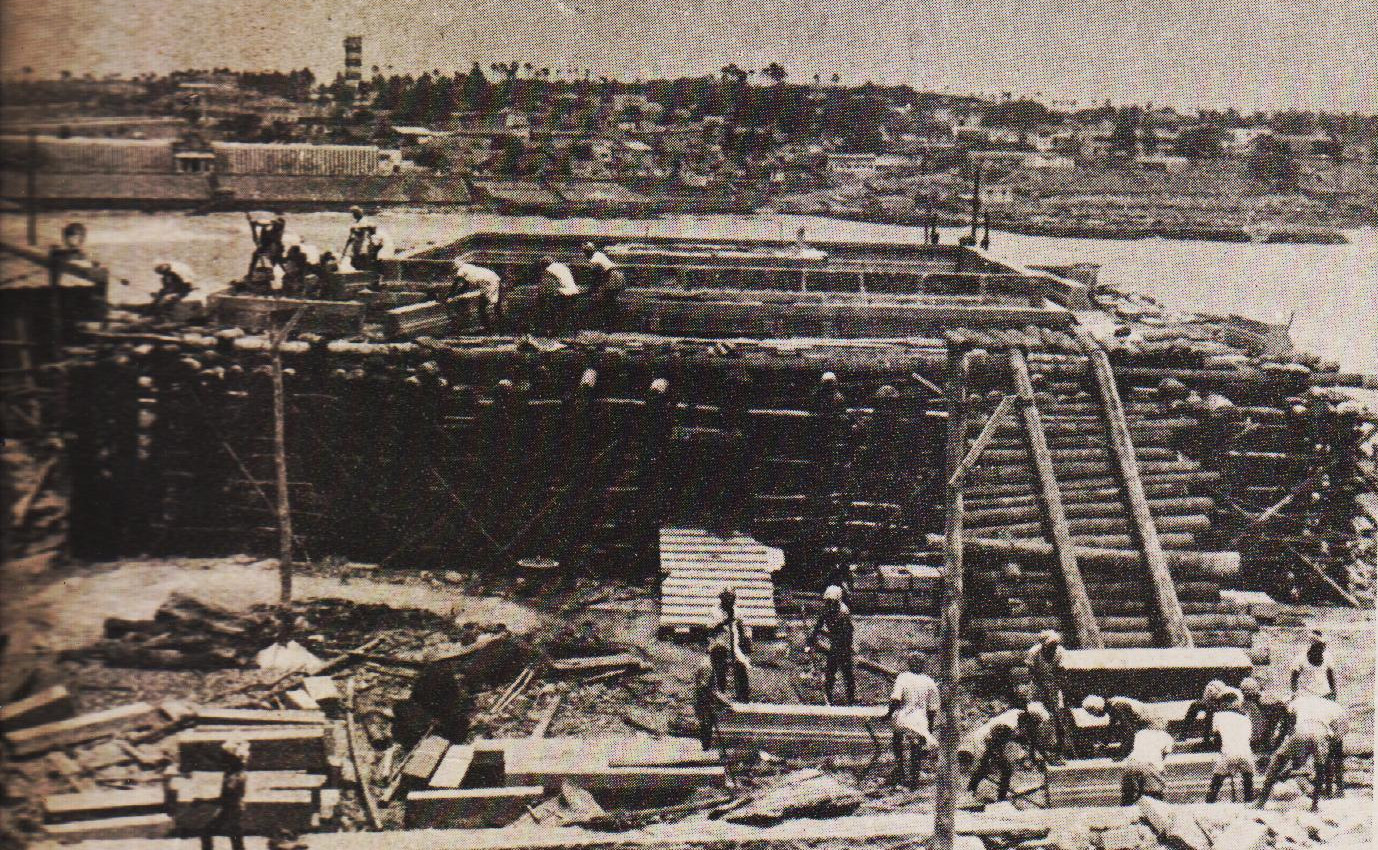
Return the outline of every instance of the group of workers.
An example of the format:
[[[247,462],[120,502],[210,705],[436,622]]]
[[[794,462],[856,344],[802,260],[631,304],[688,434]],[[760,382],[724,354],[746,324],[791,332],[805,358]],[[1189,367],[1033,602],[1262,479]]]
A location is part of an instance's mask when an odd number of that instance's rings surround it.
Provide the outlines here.
[[[590,274],[586,288],[579,285],[574,269],[569,263],[551,256],[542,257],[537,266],[535,310],[531,323],[532,330],[550,337],[578,330],[581,301],[589,305],[583,312],[590,326],[610,333],[621,328],[619,297],[626,287],[624,273],[602,249],[592,243],[585,243],[581,248]],[[480,324],[486,332],[501,332],[507,290],[500,275],[492,269],[462,259],[455,261],[451,286],[439,298],[448,303],[460,297],[469,296]]]
[[[1185,738],[1201,738],[1201,748],[1218,753],[1206,802],[1215,802],[1227,781],[1238,775],[1243,799],[1264,806],[1277,782],[1290,770],[1312,764],[1311,793],[1313,811],[1318,808],[1321,795],[1343,795],[1343,740],[1347,727],[1344,709],[1336,702],[1337,682],[1324,635],[1318,631],[1312,633],[1308,650],[1297,658],[1291,670],[1291,699],[1285,703],[1265,697],[1258,679],[1247,677],[1235,688],[1215,679],[1186,711],[1181,731]],[[1080,706],[1088,718],[1106,718],[1109,729],[1104,741],[1076,740],[1073,716],[1063,699],[1062,674],[1063,651],[1059,634],[1049,630],[1025,655],[1031,683],[1023,708],[1013,708],[981,727],[978,744],[983,753],[968,783],[973,794],[986,778],[996,781],[998,800],[1007,797],[1013,768],[1007,745],[1019,743],[1035,763],[1057,763],[1061,754],[1073,751],[1085,756],[1113,753],[1122,760],[1121,805],[1130,805],[1143,796],[1164,797],[1166,758],[1179,744],[1167,728],[1167,720],[1155,706],[1126,696],[1086,695]],[[1267,756],[1262,789],[1255,802],[1254,783],[1261,756]]]
[[[731,588],[724,588],[719,595],[717,616],[708,630],[708,656],[697,675],[695,705],[701,741],[706,750],[713,744],[718,694],[729,691],[736,702],[749,702],[751,697],[750,677],[752,644],[750,630],[737,609],[737,593]],[[891,722],[896,781],[917,785],[925,754],[937,748],[933,732],[939,707],[938,685],[926,672],[926,658],[916,651],[908,657],[908,669],[897,674],[885,717]],[[806,654],[821,653],[824,659],[824,697],[831,703],[840,678],[846,705],[856,701],[853,621],[843,585],[833,583],[824,590],[821,611],[805,643]]]

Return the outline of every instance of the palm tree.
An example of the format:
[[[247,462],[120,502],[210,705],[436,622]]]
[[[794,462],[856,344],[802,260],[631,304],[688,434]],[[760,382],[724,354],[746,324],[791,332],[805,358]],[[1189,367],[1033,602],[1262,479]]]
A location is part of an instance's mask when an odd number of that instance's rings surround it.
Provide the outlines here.
[[[771,62],[766,68],[762,69],[761,74],[771,79],[775,85],[779,85],[789,75],[783,66],[776,62]]]
[[[831,82],[834,86],[840,84],[841,78],[840,73],[834,72],[831,76]]]

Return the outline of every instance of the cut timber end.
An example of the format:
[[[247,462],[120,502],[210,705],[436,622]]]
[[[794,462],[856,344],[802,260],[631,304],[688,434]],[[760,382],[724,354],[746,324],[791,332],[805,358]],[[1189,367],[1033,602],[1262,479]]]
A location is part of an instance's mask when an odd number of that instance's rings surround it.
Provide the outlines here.
[[[545,789],[540,786],[515,786],[513,787],[469,789],[439,789],[408,792],[405,804],[405,823],[408,828],[457,828],[500,827],[509,825],[545,796]]]
[[[327,719],[322,711],[316,710],[273,710],[210,708],[197,709],[197,724],[207,725],[263,726],[298,725],[315,725],[327,723]]]
[[[46,689],[24,699],[13,702],[0,709],[0,730],[9,731],[55,722],[75,716],[75,702],[66,688],[60,684]]]

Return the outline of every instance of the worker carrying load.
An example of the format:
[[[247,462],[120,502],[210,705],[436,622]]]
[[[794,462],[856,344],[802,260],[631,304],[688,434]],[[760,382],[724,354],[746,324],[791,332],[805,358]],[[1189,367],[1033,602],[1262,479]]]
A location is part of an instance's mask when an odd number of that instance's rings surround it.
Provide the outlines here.
[[[1206,802],[1215,803],[1226,779],[1237,773],[1241,779],[1243,798],[1246,803],[1253,800],[1253,782],[1256,770],[1251,742],[1252,733],[1250,718],[1243,712],[1244,704],[1239,692],[1234,692],[1224,699],[1214,714],[1211,727],[1211,740],[1220,753],[1215,763],[1211,784],[1206,797]]]
[[[482,295],[476,300],[472,301],[480,323],[485,332],[496,333],[501,320],[502,289],[500,276],[494,270],[457,259],[454,263],[454,274],[451,287],[441,300],[448,301],[461,295],[476,291]]]
[[[1057,752],[1065,752],[1067,732],[1067,707],[1064,703],[1063,689],[1065,656],[1061,634],[1055,630],[1049,629],[1040,633],[1040,641],[1025,652],[1025,664],[1030,674],[1031,700],[1041,703],[1048,709],[1052,719],[1052,729],[1055,735]]]
[[[731,670],[733,695],[737,702],[746,702],[750,700],[750,684],[749,677],[751,642],[748,626],[737,616],[735,608],[736,594],[732,588],[725,588],[720,592],[718,617],[709,630],[709,654],[718,691],[728,690],[728,677]]]
[[[153,269],[160,277],[160,287],[153,295],[151,306],[155,314],[161,314],[165,309],[187,297],[195,287],[192,270],[186,264],[179,262],[162,262]]]
[[[895,762],[895,781],[903,784],[906,780],[905,770],[906,752],[909,760],[908,785],[915,788],[919,781],[925,751],[936,750],[936,741],[933,734],[940,705],[938,685],[925,671],[926,662],[923,653],[911,652],[908,659],[908,670],[900,673],[896,677],[887,713],[891,720],[893,729],[892,746]]]
[[[805,645],[805,651],[810,652],[815,648],[821,636],[826,635],[829,641],[825,653],[825,673],[824,688],[827,699],[831,702],[835,681],[840,672],[843,681],[846,704],[855,704],[856,698],[853,641],[854,629],[851,612],[843,599],[843,589],[838,585],[831,585],[825,589],[823,597],[823,608]]]
[[[1333,700],[1303,693],[1290,703],[1286,737],[1270,759],[1257,805],[1261,809],[1268,801],[1274,786],[1285,770],[1303,768],[1309,759],[1313,764],[1312,789],[1312,811],[1318,811],[1320,797],[1326,790],[1339,796],[1343,794],[1343,738],[1348,728],[1344,709]]]
[[[1008,796],[1014,765],[1009,752],[1010,745],[1015,744],[1022,746],[1036,765],[1047,762],[1048,758],[1044,743],[1045,731],[1051,721],[1048,710],[1040,704],[1032,703],[1024,708],[1012,708],[994,717],[973,733],[972,748],[982,751],[968,782],[969,791],[974,795],[983,781],[993,778],[997,785],[997,800],[1003,800]]]
[[[248,285],[257,288],[267,288],[273,276],[273,268],[281,264],[285,251],[283,240],[286,223],[284,216],[273,212],[258,211],[246,213],[255,247],[246,278]]]
[[[1165,763],[1167,755],[1173,751],[1175,744],[1173,737],[1156,722],[1135,732],[1131,749],[1123,763],[1124,770],[1121,781],[1121,806],[1131,806],[1144,796],[1162,800],[1165,792]]]

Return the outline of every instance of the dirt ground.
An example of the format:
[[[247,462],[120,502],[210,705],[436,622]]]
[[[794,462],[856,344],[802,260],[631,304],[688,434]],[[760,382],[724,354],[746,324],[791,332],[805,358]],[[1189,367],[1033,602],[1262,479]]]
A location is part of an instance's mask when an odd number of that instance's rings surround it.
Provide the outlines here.
[[[488,736],[529,735],[542,711],[558,695],[564,702],[548,734],[555,736],[635,732],[624,715],[630,705],[666,723],[689,721],[693,674],[703,658],[702,646],[658,640],[653,589],[647,585],[576,583],[563,598],[510,586],[491,593],[476,588],[477,578],[454,572],[375,571],[355,564],[304,568],[295,576],[294,595],[300,601],[333,599],[428,611],[451,623],[503,624],[513,633],[539,639],[574,624],[597,632],[597,640],[640,654],[651,667],[643,675],[599,683],[544,682],[519,695],[506,712],[483,729]],[[11,642],[0,680],[8,689],[17,676],[31,676],[30,687],[62,682],[75,692],[82,712],[138,700],[183,699],[216,703],[216,695],[263,678],[258,670],[179,671],[112,668],[92,659],[59,659],[102,638],[106,618],[148,619],[175,593],[240,613],[278,599],[276,561],[240,558],[135,560],[71,567],[43,576],[8,576],[1,611]],[[1289,664],[1303,649],[1311,627],[1326,631],[1338,666],[1340,698],[1350,715],[1349,753],[1373,753],[1375,616],[1370,610],[1286,607],[1278,623],[1259,631],[1255,645],[1268,647],[1273,662],[1257,671],[1267,690],[1286,692]],[[761,701],[822,703],[817,660],[799,649],[809,622],[785,593],[780,640],[762,642],[753,656],[753,697]],[[858,617],[859,651],[894,664],[908,646],[931,648],[932,630],[922,623],[897,630],[890,623]],[[923,811],[932,804],[931,785],[914,792],[892,789],[879,769],[863,780],[868,799],[863,811]],[[354,674],[361,687],[360,713],[382,712],[397,688],[382,672],[364,667]],[[975,681],[963,709],[970,726],[1002,707],[998,688]],[[889,682],[881,676],[858,669],[858,696],[861,703],[880,704],[888,698]],[[346,799],[343,828],[361,828],[362,813]],[[477,710],[486,710],[502,688],[478,695]],[[1283,791],[1276,806],[1297,805],[1294,794]],[[400,826],[399,811],[384,816],[389,826]]]

